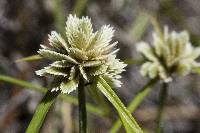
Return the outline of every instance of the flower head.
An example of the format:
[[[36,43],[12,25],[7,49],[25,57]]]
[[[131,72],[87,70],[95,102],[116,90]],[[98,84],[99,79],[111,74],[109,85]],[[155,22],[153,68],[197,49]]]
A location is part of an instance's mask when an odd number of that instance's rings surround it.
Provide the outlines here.
[[[125,64],[116,59],[116,52],[120,49],[114,49],[117,43],[118,42],[111,43],[114,31],[113,28],[108,25],[102,26],[99,31],[93,32],[91,21],[88,17],[83,17],[80,19],[75,16],[69,15],[67,20],[65,29],[67,34],[63,37],[53,30],[49,36],[50,47],[48,47],[41,45],[42,48],[37,52],[44,57],[53,61],[53,63],[43,69],[36,71],[36,74],[42,76],[53,76],[54,78],[53,87],[52,91],[59,90],[63,93],[69,93],[77,88],[80,76],[84,78],[85,82],[92,82],[98,76],[102,76],[108,79],[117,86],[120,86],[121,82],[119,80],[120,76],[119,74],[124,70]]]
[[[167,26],[164,29],[164,34],[162,35],[158,35],[157,33],[153,33],[153,40],[152,45],[147,44],[149,43],[144,42],[140,42],[137,46],[137,50],[145,57],[146,61],[142,66],[141,70],[141,74],[145,76],[149,76],[151,78],[159,77],[166,82],[170,81],[172,80],[172,76],[173,74],[182,75],[180,76],[186,75],[190,73],[193,67],[195,67],[199,65],[195,60],[200,54],[200,48],[194,48],[191,44],[189,39],[189,35],[187,31],[183,31],[179,33],[173,31],[169,34]]]

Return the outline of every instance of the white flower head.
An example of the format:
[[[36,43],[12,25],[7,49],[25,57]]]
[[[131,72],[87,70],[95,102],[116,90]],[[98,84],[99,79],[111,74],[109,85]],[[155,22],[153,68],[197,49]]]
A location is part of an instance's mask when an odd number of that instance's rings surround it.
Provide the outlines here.
[[[101,76],[105,77],[115,85],[120,87],[121,82],[119,81],[120,75],[126,65],[118,59],[116,59],[116,52],[120,49],[115,49],[117,42],[111,43],[114,32],[113,28],[111,26],[107,25],[101,27],[99,31],[93,32],[91,21],[88,17],[83,17],[80,19],[75,16],[69,15],[67,20],[65,30],[66,28],[66,35],[63,37],[53,30],[49,36],[49,41],[50,45],[49,47],[41,45],[42,48],[37,52],[44,57],[53,61],[53,63],[43,69],[36,71],[36,74],[42,76],[54,76],[54,81],[52,91],[56,91],[60,90],[63,93],[70,93],[78,87],[78,82],[80,77],[84,78],[85,82],[92,82],[97,76]]]
[[[142,66],[141,69],[141,74],[144,76],[148,76],[151,78],[159,77],[166,82],[168,82],[172,80],[172,76],[173,74],[182,76],[186,75],[190,73],[193,67],[195,67],[199,65],[195,60],[200,54],[200,48],[198,47],[196,48],[192,46],[190,41],[189,39],[189,35],[187,31],[183,31],[179,33],[173,31],[169,33],[168,31],[168,27],[166,27],[165,26],[163,35],[158,35],[157,33],[153,33],[153,40],[152,45],[149,45],[149,44],[145,42],[141,42],[137,44],[137,50],[145,57],[146,61]]]

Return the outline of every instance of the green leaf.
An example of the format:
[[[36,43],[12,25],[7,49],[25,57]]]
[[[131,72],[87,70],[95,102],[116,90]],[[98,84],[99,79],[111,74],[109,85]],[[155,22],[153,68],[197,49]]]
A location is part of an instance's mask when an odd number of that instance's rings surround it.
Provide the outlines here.
[[[125,58],[124,63],[130,65],[128,66],[133,65],[142,65],[143,64],[145,60],[142,58],[137,60],[130,59],[126,59]]]
[[[0,75],[0,81],[6,82],[9,83],[23,87],[26,89],[28,89],[36,91],[43,93],[46,93],[47,92],[47,88],[42,87],[38,85],[31,83],[21,80],[11,77],[3,75]],[[105,113],[104,113],[102,109],[92,105],[93,104],[87,103],[86,106],[87,107],[87,111],[96,115],[100,117],[104,116]],[[72,96],[68,95],[60,94],[58,98],[63,100],[67,102],[77,106],[78,104],[78,100]]]
[[[125,128],[127,133],[143,133],[143,132],[137,123],[132,116],[130,112],[129,112],[121,101],[115,93],[102,77],[99,77],[97,85],[99,89],[107,98],[113,105],[117,111],[119,116],[120,116],[120,118]]]
[[[141,39],[141,38],[144,34],[147,27],[149,23],[149,15],[143,11],[140,11],[136,18],[136,20],[135,20],[131,29],[131,32],[134,38],[134,41],[137,41]]]
[[[33,55],[31,56],[30,56],[18,59],[15,61],[16,63],[29,61],[33,61],[43,59],[41,58],[44,58],[39,55]]]
[[[63,1],[61,0],[53,0],[52,2],[53,8],[52,12],[55,20],[53,21],[55,21],[55,25],[57,30],[63,34],[61,35],[65,35],[65,28],[63,28],[65,25],[65,12],[63,8],[64,4],[63,6]]]
[[[81,16],[81,15],[83,12],[87,4],[88,0],[76,0],[75,6],[73,7],[72,14],[76,14],[77,16]]]
[[[151,91],[154,84],[159,80],[156,79],[152,79],[154,80],[149,81],[138,93],[130,103],[127,108],[129,108],[127,109],[131,112],[134,112],[135,110],[140,104],[143,100]],[[118,120],[113,124],[113,126],[109,131],[109,133],[116,133],[119,129],[121,126],[121,122],[122,121]]]
[[[49,91],[48,91],[45,96],[44,96],[42,100],[37,107],[37,108],[31,121],[26,131],[26,133],[38,133],[40,129],[47,114],[49,109],[50,109],[51,106],[54,102],[59,93],[60,92],[53,92],[53,93]]]
[[[92,84],[87,86],[87,88],[86,88],[88,92],[91,97],[95,102],[95,103],[99,105],[99,107],[101,107],[107,117],[111,112],[110,113],[110,109],[109,106],[103,95],[97,88],[97,84],[95,83]]]
[[[196,67],[192,69],[193,72],[200,75],[200,67]]]
[[[162,31],[160,27],[160,25],[156,17],[155,16],[151,16],[150,21],[156,33],[162,37],[163,37],[163,35]]]

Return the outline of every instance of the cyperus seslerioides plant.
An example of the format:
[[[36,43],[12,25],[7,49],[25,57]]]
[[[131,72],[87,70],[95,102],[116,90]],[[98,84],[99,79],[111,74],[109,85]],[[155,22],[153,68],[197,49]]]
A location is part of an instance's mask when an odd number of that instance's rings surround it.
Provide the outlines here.
[[[69,93],[77,89],[78,91],[78,98],[79,120],[79,133],[87,133],[87,115],[86,111],[85,84],[90,85],[91,84],[101,91],[113,105],[117,111],[122,122],[127,132],[137,132],[142,133],[141,129],[130,113],[109,85],[120,87],[121,83],[119,79],[121,78],[120,74],[124,71],[125,64],[116,58],[116,53],[120,50],[115,48],[117,42],[111,42],[113,37],[114,31],[112,27],[108,25],[102,26],[98,31],[94,32],[92,27],[91,20],[87,17],[78,18],[75,16],[69,15],[66,24],[65,31],[65,35],[62,35],[53,30],[49,36],[49,46],[41,45],[41,48],[38,52],[41,56],[48,59],[52,61],[52,63],[40,70],[36,71],[37,75],[49,77],[53,77],[53,81],[50,89],[44,97],[42,101],[38,106],[29,126],[26,132],[38,132],[39,129],[43,120],[55,98],[61,93]]]
[[[198,46],[197,48],[193,47],[190,41],[189,35],[187,31],[183,31],[179,33],[173,31],[169,33],[167,27],[164,28],[164,33],[161,35],[157,33],[153,33],[153,40],[151,44],[151,45],[145,42],[140,42],[137,46],[137,50],[144,56],[146,60],[141,69],[141,74],[145,76],[149,76],[151,78],[159,77],[161,79],[166,82],[168,82],[172,80],[172,76],[173,74],[183,76],[188,74],[191,72],[192,68],[199,66],[200,64],[195,61],[195,60],[200,54],[200,49]]]
[[[37,75],[44,76],[54,76],[54,82],[53,86],[52,91],[56,91],[60,90],[63,93],[70,93],[78,87],[80,77],[84,77],[84,82],[90,83],[94,81],[96,77],[100,75],[104,77],[110,81],[116,86],[120,86],[122,84],[118,79],[122,76],[118,75],[124,70],[125,64],[117,59],[115,54],[120,49],[114,49],[117,43],[117,42],[111,43],[114,31],[113,28],[108,25],[102,26],[99,31],[94,32],[92,27],[91,20],[87,17],[83,17],[80,19],[75,16],[69,15],[67,20],[65,29],[66,33],[65,36],[62,36],[58,33],[56,31],[52,31],[49,37],[50,46],[48,47],[41,45],[42,48],[37,52],[45,58],[49,59],[53,61],[53,63],[43,69],[36,72]]]

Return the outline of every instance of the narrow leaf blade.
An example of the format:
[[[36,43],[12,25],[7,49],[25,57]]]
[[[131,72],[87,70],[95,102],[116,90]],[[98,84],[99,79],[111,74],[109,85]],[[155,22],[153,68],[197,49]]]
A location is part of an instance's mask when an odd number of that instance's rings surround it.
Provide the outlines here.
[[[98,81],[98,84],[97,85],[99,89],[108,99],[113,105],[117,111],[124,126],[127,132],[143,133],[143,132],[137,123],[132,116],[130,112],[129,112],[121,101],[115,93],[102,77],[100,77]]]
[[[25,81],[14,78],[9,76],[1,75],[0,76],[0,81],[5,82],[16,85],[23,87],[26,89],[32,90],[45,94],[47,92],[47,88],[45,88],[41,86]],[[102,109],[92,105],[93,104],[87,103],[86,106],[88,108],[86,108],[88,112],[92,113],[100,117],[104,116],[105,114],[105,113]],[[60,94],[58,98],[74,105],[78,105],[78,101],[77,98],[74,97],[69,95]]]
[[[195,69],[194,67],[192,71],[195,73],[200,75],[200,67],[196,67]]]
[[[26,133],[38,133],[40,129],[40,128],[42,125],[47,113],[51,106],[54,102],[59,93],[60,92],[55,92],[53,93],[49,91],[48,91],[43,98],[39,105],[38,105],[34,115],[26,131]]]
[[[138,93],[135,97],[130,103],[127,108],[129,108],[127,109],[131,112],[134,112],[136,108],[140,105],[143,100],[151,91],[153,86],[157,81],[157,79],[152,79],[154,80],[149,81]],[[119,129],[121,126],[121,122],[122,121],[118,120],[113,124],[113,126],[109,131],[109,133],[116,133]]]
[[[31,56],[30,56],[18,59],[14,62],[18,63],[21,62],[27,62],[25,61],[29,62],[27,61],[33,61],[43,59],[41,58],[44,58],[39,55],[33,55]]]

